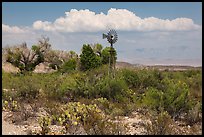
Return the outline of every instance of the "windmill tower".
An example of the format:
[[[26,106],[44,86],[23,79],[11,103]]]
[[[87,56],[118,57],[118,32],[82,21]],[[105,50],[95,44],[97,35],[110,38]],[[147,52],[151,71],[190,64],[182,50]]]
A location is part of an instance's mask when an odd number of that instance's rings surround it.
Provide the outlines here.
[[[115,30],[111,29],[107,34],[103,34],[103,39],[107,38],[107,41],[111,44],[110,49],[109,53],[110,51],[109,62],[109,66],[108,75],[113,78],[115,77],[115,64],[114,51],[113,44],[117,41],[118,37],[118,36]]]

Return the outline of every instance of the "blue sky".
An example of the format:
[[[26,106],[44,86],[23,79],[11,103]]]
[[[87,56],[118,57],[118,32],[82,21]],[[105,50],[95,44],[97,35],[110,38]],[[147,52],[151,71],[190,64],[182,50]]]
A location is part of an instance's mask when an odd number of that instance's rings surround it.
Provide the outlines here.
[[[142,18],[146,17],[153,16],[164,19],[168,18],[173,19],[179,17],[185,17],[193,19],[197,24],[202,24],[202,6],[201,2],[107,2],[58,2],[21,2],[12,2],[8,3],[3,2],[2,6],[3,10],[2,19],[4,23],[11,25],[31,25],[35,20],[39,19],[43,20],[54,21],[57,17],[62,16],[65,11],[69,11],[71,9],[78,9],[76,10],[84,9],[88,9],[97,13],[102,12],[106,13],[110,8],[124,8],[136,13]]]
[[[114,45],[118,53],[118,61],[126,61],[132,63],[148,64],[152,65],[157,64],[170,64],[193,65],[195,66],[202,65],[202,2],[58,2],[20,2],[2,3],[2,4],[2,46],[19,44],[25,41],[30,45],[35,44],[38,38],[42,35],[50,36],[50,41],[54,49],[67,50],[74,50],[79,53],[83,44],[86,43],[100,43],[104,46],[108,46],[107,41],[101,38],[102,33],[108,32],[108,28],[114,28],[118,32],[119,38],[118,42]]]

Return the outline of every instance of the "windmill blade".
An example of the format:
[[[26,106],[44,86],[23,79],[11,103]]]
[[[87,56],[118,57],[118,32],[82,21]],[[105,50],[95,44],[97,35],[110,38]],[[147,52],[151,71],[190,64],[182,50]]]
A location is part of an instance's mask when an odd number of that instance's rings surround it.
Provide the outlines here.
[[[110,29],[108,33],[107,34],[103,34],[103,39],[106,38],[107,38],[107,41],[112,44],[116,42],[118,38],[118,36],[115,30],[114,29]]]

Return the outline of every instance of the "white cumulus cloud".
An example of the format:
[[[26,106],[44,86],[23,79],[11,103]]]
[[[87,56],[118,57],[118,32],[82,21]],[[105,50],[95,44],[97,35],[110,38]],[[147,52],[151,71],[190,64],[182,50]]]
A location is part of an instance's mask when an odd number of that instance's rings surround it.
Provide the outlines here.
[[[9,33],[25,33],[29,31],[25,29],[26,28],[22,29],[16,26],[11,26],[3,24],[2,25],[2,32]]]
[[[72,9],[68,12],[65,12],[65,16],[57,18],[54,22],[42,21],[38,20],[33,23],[33,28],[35,29],[49,31],[70,32],[98,32],[96,31],[106,30],[110,28],[127,31],[131,30],[134,31],[152,31],[156,30],[167,31],[175,31],[192,30],[201,28],[202,27],[194,23],[192,19],[186,18],[177,18],[173,20],[169,20],[167,19],[165,20],[154,17],[150,17],[142,19],[134,13],[126,9],[118,9],[112,8],[108,10],[107,14],[101,13],[97,14],[94,12],[87,9],[83,10],[80,10]]]

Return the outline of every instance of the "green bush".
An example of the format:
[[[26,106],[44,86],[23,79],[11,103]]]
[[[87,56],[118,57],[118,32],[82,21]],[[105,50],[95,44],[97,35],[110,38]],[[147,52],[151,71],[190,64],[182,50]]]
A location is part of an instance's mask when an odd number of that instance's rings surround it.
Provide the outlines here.
[[[8,73],[2,70],[2,89],[10,89],[10,87],[11,89],[10,84],[12,77],[11,73]]]
[[[179,80],[180,81],[168,80],[170,79],[166,79],[162,81],[165,86],[165,90],[163,91],[164,95],[163,93],[164,106],[165,110],[167,110],[169,114],[175,117],[176,117],[183,112],[187,112],[190,108],[191,110],[191,102],[189,96],[189,88],[187,84],[186,83]]]
[[[74,96],[79,97],[85,97],[90,98],[92,95],[93,88],[94,88],[91,82],[91,81],[85,73],[81,73],[81,75],[79,74],[80,75],[75,75],[74,80],[75,78],[75,82],[76,84],[74,86],[73,90]]]
[[[185,77],[194,77],[196,75],[200,75],[202,73],[201,70],[194,70],[190,69],[192,70],[187,70],[183,72]]]
[[[109,100],[109,99],[117,102],[119,101],[120,102],[124,102],[124,98],[129,97],[128,92],[127,93],[128,88],[126,83],[123,79],[119,78],[112,79],[109,77],[105,77],[99,81],[96,85],[95,91],[98,91],[99,96],[106,98]]]
[[[61,93],[60,87],[63,81],[63,76],[58,74],[50,74],[46,76],[43,80],[42,86],[42,90],[45,94],[48,99],[61,100],[62,96],[63,98],[64,92],[62,91]]]
[[[37,98],[39,91],[40,88],[39,87],[38,79],[37,78],[32,76],[33,75],[28,75],[24,76],[12,76],[10,80],[7,82],[11,82],[7,85],[7,87],[10,93],[8,94],[12,94],[11,96],[15,98],[16,97],[20,99],[25,100],[33,99]]]
[[[155,88],[151,87],[149,89],[148,87],[145,93],[145,95],[143,99],[143,103],[144,107],[147,107],[151,109],[158,110],[162,107],[164,107],[163,100],[164,102],[163,97],[163,92]]]
[[[73,99],[74,97],[75,99],[83,97],[88,98],[94,98],[96,94],[94,91],[94,86],[96,82],[96,78],[88,76],[86,73],[80,72],[76,72],[78,73],[75,73],[67,75],[63,75],[61,79],[60,81],[59,79],[59,85],[57,86],[56,87],[55,91],[57,91],[58,95],[62,97],[68,97]]]
[[[64,63],[60,69],[60,72],[64,73],[74,71],[72,70],[76,70],[77,64],[77,63],[76,59],[69,59],[68,61]]]
[[[143,89],[147,87],[153,87],[158,88],[156,87],[160,86],[160,83],[164,76],[163,77],[162,72],[160,72],[157,70],[146,70],[144,69],[140,70],[138,69],[134,70],[128,69],[124,69],[122,70],[122,74],[124,78],[124,79],[127,83],[129,87],[129,88],[136,89]]]
[[[18,89],[20,90],[17,89],[17,91],[19,91],[21,96],[27,97],[30,98],[34,98],[34,99],[38,96],[40,87],[39,86],[38,79],[35,79],[37,78],[30,76],[32,77],[27,77],[25,76],[23,80],[24,84],[22,82],[22,86]],[[25,84],[26,86],[23,85]]]
[[[153,87],[158,88],[159,85],[160,87],[160,83],[163,78],[162,73],[155,69],[156,70],[144,70],[146,69],[140,71],[140,78],[142,82],[142,87],[146,88],[147,87]]]
[[[122,72],[122,73],[124,77],[124,79],[127,83],[130,89],[131,88],[139,88],[141,86],[141,82],[139,76],[138,72],[139,74],[139,72],[127,69],[124,69]]]
[[[70,78],[65,78],[59,87],[60,92],[72,94],[75,98],[80,97],[91,98],[102,97],[113,100],[114,101],[121,101],[125,102],[125,98],[129,98],[130,96],[128,90],[128,88],[125,82],[125,81],[120,78],[112,79],[107,76],[96,76],[92,73],[90,72],[86,72],[89,74],[83,73],[76,73],[69,77]]]
[[[82,97],[87,97],[89,92],[89,83],[86,81],[87,77],[85,73],[78,72],[76,73],[75,73],[67,75],[63,75],[62,80],[63,81],[60,81],[58,88],[58,93],[59,91],[61,95],[58,97],[62,96],[61,97],[62,100],[64,97],[68,99],[72,100]]]
[[[186,83],[181,81],[170,80],[168,79],[163,79],[162,82],[164,86],[163,90],[159,90],[155,88],[147,88],[143,98],[143,105],[152,109],[159,111],[163,108],[166,111],[172,116],[176,118],[177,117],[178,117],[180,113],[187,112],[192,108],[193,104],[191,103],[193,103],[189,97],[189,89]]]

